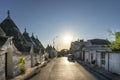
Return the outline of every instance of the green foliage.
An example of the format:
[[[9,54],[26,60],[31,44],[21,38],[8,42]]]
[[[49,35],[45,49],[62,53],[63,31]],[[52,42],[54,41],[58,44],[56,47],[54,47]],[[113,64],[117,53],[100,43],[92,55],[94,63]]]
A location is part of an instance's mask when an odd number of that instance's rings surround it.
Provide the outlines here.
[[[21,72],[24,73],[25,71],[25,59],[22,57],[20,57],[19,60],[19,67]]]
[[[24,73],[25,71],[25,64],[21,63],[20,62],[19,67],[21,72]]]
[[[19,63],[21,63],[25,64],[25,59],[23,57],[19,57]]]
[[[120,42],[116,41],[114,41],[108,46],[113,50],[120,50]]]
[[[110,29],[110,33],[114,34],[115,38],[115,41],[111,42],[112,43],[108,46],[114,51],[120,51],[120,32],[117,32],[113,33]]]

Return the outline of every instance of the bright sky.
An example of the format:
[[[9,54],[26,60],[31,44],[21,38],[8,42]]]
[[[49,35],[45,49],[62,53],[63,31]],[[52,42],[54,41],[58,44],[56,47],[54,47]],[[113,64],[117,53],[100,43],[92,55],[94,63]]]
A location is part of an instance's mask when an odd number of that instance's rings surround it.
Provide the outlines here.
[[[11,17],[20,29],[22,33],[24,30],[24,28],[27,28],[27,32],[29,32],[31,36],[32,32],[36,35],[38,35],[39,39],[45,47],[48,44],[52,44],[55,37],[55,36],[59,36],[55,39],[56,45],[59,45],[59,47],[64,47],[68,44],[64,45],[62,43],[64,35],[68,34],[72,36],[73,40],[78,39],[83,39],[88,40],[86,39],[100,38],[104,38],[104,39],[108,38],[108,35],[107,30],[110,29],[114,31],[120,31],[120,0],[0,0],[0,22],[1,22],[6,18],[7,14],[6,15],[7,10],[10,10],[11,14]]]

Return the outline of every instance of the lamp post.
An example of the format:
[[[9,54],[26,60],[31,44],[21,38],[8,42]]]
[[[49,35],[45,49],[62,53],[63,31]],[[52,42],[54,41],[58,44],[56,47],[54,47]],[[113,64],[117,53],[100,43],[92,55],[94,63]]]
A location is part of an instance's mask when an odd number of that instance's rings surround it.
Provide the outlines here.
[[[55,39],[59,36],[55,36],[53,39],[53,47],[55,47]]]
[[[53,48],[55,49],[54,52],[55,57],[57,57],[57,52],[55,48],[55,39],[59,36],[55,36],[53,39]]]

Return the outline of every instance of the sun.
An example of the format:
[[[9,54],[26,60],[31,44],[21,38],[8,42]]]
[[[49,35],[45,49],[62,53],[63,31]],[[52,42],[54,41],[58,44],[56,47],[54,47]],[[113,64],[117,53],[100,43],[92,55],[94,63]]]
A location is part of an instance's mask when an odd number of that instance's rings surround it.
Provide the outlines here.
[[[68,35],[63,38],[65,43],[67,43],[65,44],[71,43],[72,39],[73,38],[69,35]]]

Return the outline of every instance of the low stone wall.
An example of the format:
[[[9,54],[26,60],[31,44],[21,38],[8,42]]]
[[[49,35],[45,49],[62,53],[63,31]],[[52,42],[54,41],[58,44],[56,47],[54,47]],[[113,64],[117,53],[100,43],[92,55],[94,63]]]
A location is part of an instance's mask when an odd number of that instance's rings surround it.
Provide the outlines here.
[[[31,66],[31,56],[30,55],[26,55],[25,57],[24,55],[25,61],[25,68],[30,68]]]

